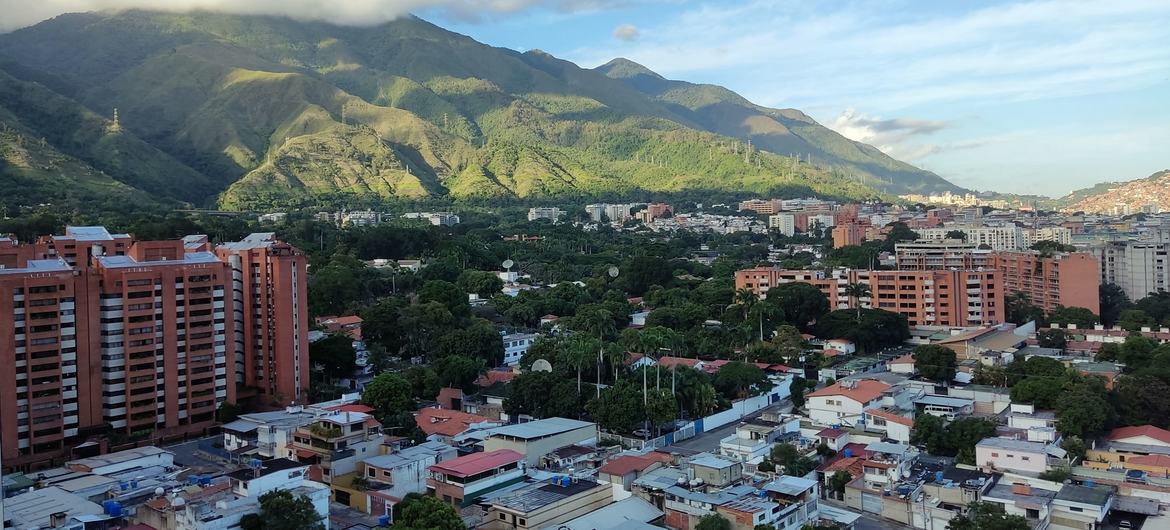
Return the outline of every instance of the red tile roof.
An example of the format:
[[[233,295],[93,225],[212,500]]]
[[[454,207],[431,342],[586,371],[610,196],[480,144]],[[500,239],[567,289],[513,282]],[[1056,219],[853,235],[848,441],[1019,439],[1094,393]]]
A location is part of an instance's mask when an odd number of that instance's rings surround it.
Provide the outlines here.
[[[684,358],[680,357],[665,356],[658,359],[658,364],[663,367],[669,367],[677,365],[685,366],[694,368],[700,363],[699,359]]]
[[[475,384],[480,387],[488,387],[500,382],[509,382],[517,376],[515,372],[508,370],[490,370],[476,380]]]
[[[1170,431],[1149,425],[1142,426],[1137,426],[1123,427],[1115,429],[1109,434],[1108,439],[1115,441],[1123,440],[1129,438],[1143,436],[1149,437],[1170,445]]]
[[[883,392],[889,389],[890,385],[874,380],[854,380],[852,388],[846,388],[842,386],[845,381],[840,381],[830,386],[815,391],[807,395],[807,397],[843,396],[863,404],[867,403],[881,396]]]
[[[501,449],[496,451],[476,453],[448,460],[432,465],[427,469],[445,474],[462,477],[473,475],[523,460],[524,455],[509,449]]]
[[[891,360],[888,364],[914,364],[915,361],[912,355],[908,354]]]
[[[1166,455],[1145,455],[1141,456],[1132,456],[1127,458],[1126,463],[1155,467],[1170,468],[1170,456]]]
[[[608,462],[599,468],[599,472],[605,474],[622,476],[635,471],[643,471],[657,462],[650,459],[637,456],[630,456],[626,455],[615,459]]]
[[[488,418],[459,411],[434,408],[426,408],[418,411],[415,417],[416,423],[423,432],[428,435],[436,435],[451,437],[459,434],[467,430],[471,424],[483,422],[492,421]]]
[[[907,426],[913,426],[913,419],[895,413],[884,409],[872,409],[865,412],[872,416],[879,417],[892,422]]]
[[[817,433],[817,437],[825,437],[835,439],[840,437],[846,434],[846,431],[839,429],[827,428]]]

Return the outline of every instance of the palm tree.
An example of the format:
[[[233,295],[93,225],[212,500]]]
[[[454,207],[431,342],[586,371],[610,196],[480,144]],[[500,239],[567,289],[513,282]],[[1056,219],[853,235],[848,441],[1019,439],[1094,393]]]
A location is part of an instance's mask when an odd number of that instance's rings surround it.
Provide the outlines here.
[[[857,320],[860,321],[861,298],[869,297],[873,294],[867,285],[860,283],[850,283],[845,289],[844,294],[848,297],[853,300],[857,310]]]
[[[733,305],[738,306],[742,312],[743,320],[747,321],[749,313],[753,307],[760,303],[760,298],[750,290],[745,288],[741,288],[734,293]]]

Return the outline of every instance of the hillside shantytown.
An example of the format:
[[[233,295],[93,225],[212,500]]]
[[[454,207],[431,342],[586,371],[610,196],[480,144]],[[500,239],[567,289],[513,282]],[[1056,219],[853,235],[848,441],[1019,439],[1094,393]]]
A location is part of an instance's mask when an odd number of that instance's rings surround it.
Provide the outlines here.
[[[1166,168],[1165,53],[1170,6],[1140,1],[1016,0],[991,4],[889,2],[544,2],[356,0],[345,2],[0,1],[0,527],[15,530],[1158,530],[1170,527],[1170,174]]]

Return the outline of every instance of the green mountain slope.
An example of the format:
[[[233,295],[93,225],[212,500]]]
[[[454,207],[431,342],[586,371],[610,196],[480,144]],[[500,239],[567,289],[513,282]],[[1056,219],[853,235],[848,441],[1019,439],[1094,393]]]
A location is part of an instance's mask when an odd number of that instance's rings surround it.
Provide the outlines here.
[[[758,108],[726,89],[663,80],[648,70],[622,75],[633,63],[590,71],[538,51],[523,53],[491,47],[410,16],[374,27],[356,28],[270,17],[128,11],[64,15],[0,37],[0,59],[13,64],[7,71],[55,91],[54,97],[104,114],[118,108],[123,135],[158,154],[118,168],[99,157],[109,150],[90,138],[87,156],[66,149],[123,182],[157,195],[236,208],[270,207],[322,194],[343,193],[384,197],[448,196],[456,198],[610,194],[637,191],[729,190],[761,193],[791,188],[854,197],[914,190],[956,189],[936,176],[885,157],[874,148],[843,139],[797,111]],[[60,134],[46,139],[60,149],[69,140]],[[15,104],[17,114],[38,104],[32,101]]]
[[[756,105],[734,92],[723,87],[667,79],[645,67],[627,59],[617,58],[595,70],[623,82],[715,133],[751,141],[756,147],[776,153],[810,158],[816,163],[832,166],[859,177],[870,186],[899,193],[912,192],[961,191],[961,189],[935,174],[897,160],[866,144],[850,140],[823,126],[797,109],[774,109]]]

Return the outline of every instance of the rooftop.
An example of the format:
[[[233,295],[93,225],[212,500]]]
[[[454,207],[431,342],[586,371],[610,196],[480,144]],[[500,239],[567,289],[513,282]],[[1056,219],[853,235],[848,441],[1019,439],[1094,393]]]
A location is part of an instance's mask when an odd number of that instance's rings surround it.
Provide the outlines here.
[[[276,235],[272,232],[265,232],[261,233],[254,233],[250,234],[238,242],[232,242],[221,244],[220,247],[233,251],[248,250],[260,248],[270,248],[276,241]]]
[[[454,476],[465,477],[524,460],[524,455],[509,449],[501,449],[495,451],[474,453],[432,465],[427,469]]]
[[[114,239],[115,235],[112,235],[104,226],[67,226],[65,232],[65,236],[55,236],[55,238],[63,239],[67,238],[79,241],[110,241]],[[116,236],[124,238],[129,236],[126,234],[119,234]]]
[[[806,397],[843,396],[861,403],[867,403],[881,396],[884,392],[890,388],[890,385],[874,380],[857,380],[853,381],[840,381],[811,393]]]
[[[978,447],[997,448],[1006,450],[1023,451],[1038,453],[1048,453],[1052,450],[1059,450],[1059,448],[1051,448],[1045,443],[1010,438],[994,437],[990,437],[982,440],[975,445]]]
[[[386,469],[391,469],[437,457],[445,453],[455,454],[455,448],[440,442],[423,442],[425,443],[403,449],[394,453],[376,456],[365,459],[365,463],[369,466]]]
[[[916,404],[959,408],[973,406],[973,400],[928,394],[923,396],[915,401]]]
[[[659,528],[648,524],[662,517],[663,513],[652,505],[638,497],[629,497],[562,524],[548,527],[544,530],[564,528],[571,530],[621,530],[646,528],[651,529]],[[640,523],[644,526],[631,525],[631,523]]]
[[[497,498],[491,502],[492,505],[519,512],[528,513],[541,509],[566,499],[599,487],[609,487],[591,479],[579,479],[567,485],[556,485],[545,482],[539,483],[532,483],[528,486],[511,494]]]
[[[1106,506],[1110,498],[1115,492],[1115,488],[1107,485],[1098,485],[1091,487],[1073,484],[1065,484],[1055,496],[1055,500],[1075,503],[1092,505],[1102,507]]]
[[[137,459],[172,453],[154,446],[146,446],[135,448],[97,456],[68,461],[64,464],[69,468],[80,467],[84,467],[90,470],[102,467],[123,463]]]
[[[731,467],[739,463],[735,461],[722,458],[706,453],[701,453],[688,462],[693,466],[698,466],[716,469],[722,469]]]
[[[499,423],[484,417],[459,411],[434,408],[426,408],[418,411],[415,417],[416,424],[426,435],[437,435],[451,437],[468,430],[472,425],[486,422]]]
[[[94,515],[104,513],[101,506],[56,487],[46,487],[4,499],[4,516],[13,523],[15,528],[48,527],[51,514],[65,512],[71,515]]]
[[[145,266],[176,265],[204,264],[213,263],[222,263],[212,252],[201,251],[197,252],[186,253],[182,259],[169,260],[143,261],[139,261],[130,256],[120,255],[99,256],[95,258],[102,267],[107,268],[121,268]]]
[[[599,473],[622,476],[635,471],[643,471],[656,463],[656,461],[639,456],[629,455],[625,455],[612,460],[603,465],[599,469]]]
[[[249,468],[245,468],[234,471],[227,475],[234,479],[246,482],[259,477],[268,475],[275,472],[309,466],[308,464],[303,463],[284,458],[259,461],[261,466],[258,470]]]
[[[1107,438],[1114,441],[1120,441],[1129,438],[1140,437],[1145,436],[1166,444],[1170,444],[1170,431],[1150,425],[1138,426],[1123,427],[1115,429],[1109,434]]]
[[[799,495],[815,487],[818,481],[795,476],[783,475],[777,479],[764,485],[762,489],[769,491],[791,496]]]
[[[492,436],[503,436],[522,439],[538,439],[582,428],[595,427],[595,424],[581,421],[557,417],[499,427],[493,430]]]
[[[0,274],[13,274],[61,272],[71,271],[72,267],[62,259],[59,258],[54,260],[28,260],[23,268],[6,268],[0,267]]]

